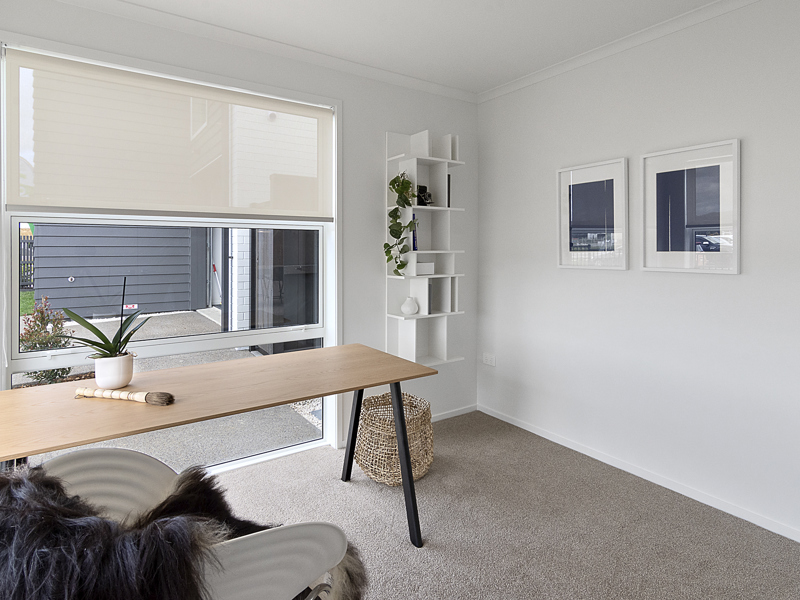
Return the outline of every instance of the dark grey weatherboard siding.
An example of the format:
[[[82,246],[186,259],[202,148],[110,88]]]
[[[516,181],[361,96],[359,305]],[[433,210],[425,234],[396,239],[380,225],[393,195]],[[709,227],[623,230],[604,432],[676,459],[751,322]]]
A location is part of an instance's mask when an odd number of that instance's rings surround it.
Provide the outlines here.
[[[36,300],[46,295],[54,309],[68,308],[85,317],[115,316],[119,314],[123,278],[127,275],[126,304],[135,304],[146,313],[152,313],[188,310],[206,305],[206,230],[202,228],[36,224],[34,230],[34,269]]]

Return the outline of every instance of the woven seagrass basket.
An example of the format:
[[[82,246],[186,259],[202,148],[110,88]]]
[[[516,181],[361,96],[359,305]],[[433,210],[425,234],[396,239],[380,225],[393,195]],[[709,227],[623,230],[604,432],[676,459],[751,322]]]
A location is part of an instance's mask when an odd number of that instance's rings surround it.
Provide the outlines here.
[[[363,399],[354,457],[355,461],[368,477],[380,483],[397,486],[402,484],[396,434],[390,392],[376,396],[370,396]],[[433,434],[430,405],[427,400],[403,392],[404,412],[414,481],[421,478],[427,473],[433,460]]]

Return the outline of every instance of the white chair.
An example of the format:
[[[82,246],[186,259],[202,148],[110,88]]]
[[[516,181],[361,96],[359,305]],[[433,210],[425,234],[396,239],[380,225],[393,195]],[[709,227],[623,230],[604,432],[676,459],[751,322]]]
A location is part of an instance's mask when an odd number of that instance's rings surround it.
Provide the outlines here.
[[[292,599],[308,587],[315,587],[305,600],[309,600],[330,591],[330,586],[324,583],[314,586],[326,573],[340,563],[345,556],[347,541],[344,532],[336,525],[320,522],[309,522],[278,527],[219,543],[215,548],[223,570],[216,572],[207,572],[206,577],[213,598],[217,600],[263,600],[267,598],[282,600]]]
[[[69,494],[80,496],[100,509],[105,517],[121,522],[130,517],[132,521],[140,514],[156,506],[172,492],[178,474],[164,463],[153,457],[132,450],[113,448],[96,448],[73,451],[48,460],[43,464],[48,474],[61,478]]]
[[[347,546],[346,536],[340,528],[330,523],[310,522],[278,527],[222,542],[214,547],[222,569],[213,568],[206,572],[206,580],[214,600],[262,600],[268,597],[277,600],[290,600],[307,588],[313,586],[345,557]],[[78,450],[52,459],[43,464],[48,473],[62,479],[69,494],[77,495],[101,509],[106,517],[122,522],[152,508],[167,497],[172,491],[177,475],[169,466],[154,458],[132,450],[108,448]],[[329,593],[331,587],[323,583],[313,589],[307,600]]]

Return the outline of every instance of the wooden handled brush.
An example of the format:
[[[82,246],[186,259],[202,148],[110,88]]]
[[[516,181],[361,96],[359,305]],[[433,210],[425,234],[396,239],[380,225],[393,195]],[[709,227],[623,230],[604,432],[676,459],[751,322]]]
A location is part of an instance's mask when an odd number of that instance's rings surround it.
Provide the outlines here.
[[[83,387],[76,390],[76,398],[83,397],[109,398],[127,400],[161,406],[173,404],[174,400],[174,396],[166,392],[128,392],[116,390],[86,388]]]

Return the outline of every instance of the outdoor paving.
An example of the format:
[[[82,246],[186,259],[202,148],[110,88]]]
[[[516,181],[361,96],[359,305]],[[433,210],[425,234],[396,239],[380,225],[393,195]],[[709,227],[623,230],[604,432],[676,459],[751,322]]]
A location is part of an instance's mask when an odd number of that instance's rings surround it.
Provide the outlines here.
[[[207,333],[220,332],[219,322],[214,320],[214,313],[191,311],[181,312],[165,313],[139,317],[137,323],[142,319],[147,318],[148,322],[134,335],[133,340],[159,339]],[[115,333],[119,326],[120,322],[117,318],[95,320],[93,324],[105,334],[110,337]],[[75,331],[73,335],[80,337],[91,337],[87,330],[71,321],[66,321],[65,328]]]

